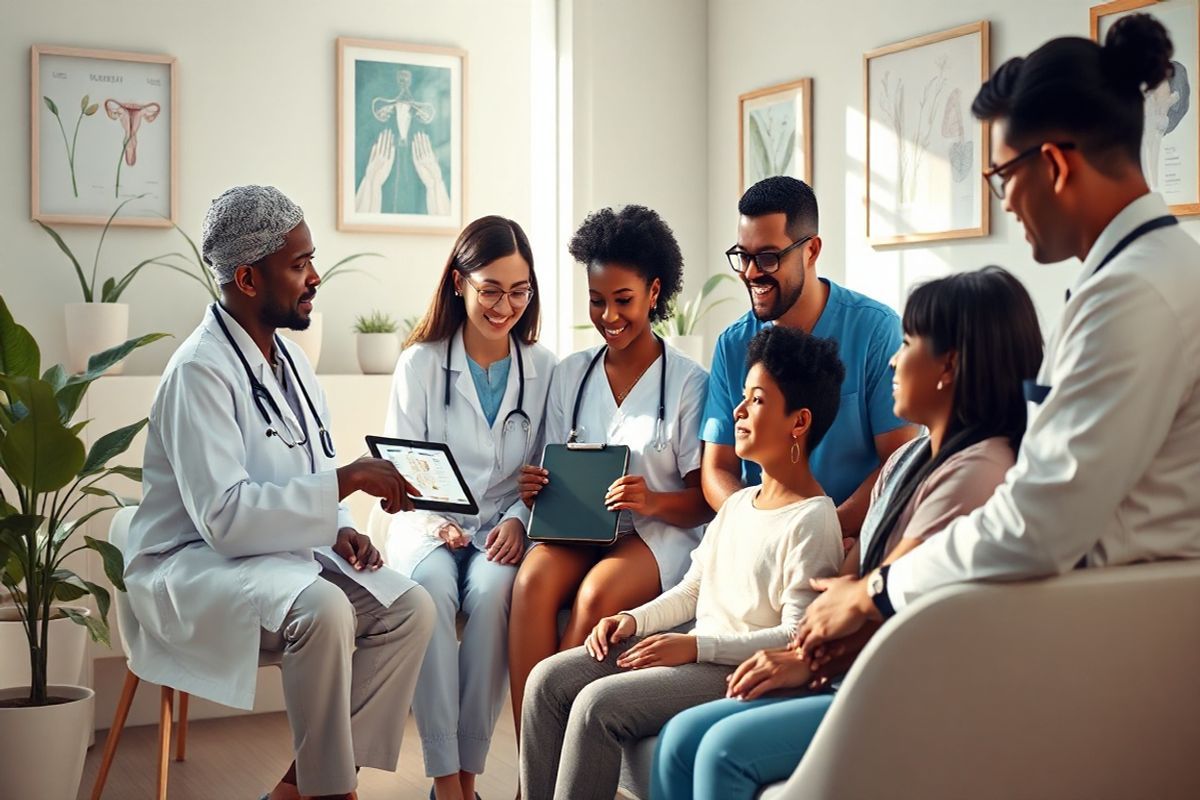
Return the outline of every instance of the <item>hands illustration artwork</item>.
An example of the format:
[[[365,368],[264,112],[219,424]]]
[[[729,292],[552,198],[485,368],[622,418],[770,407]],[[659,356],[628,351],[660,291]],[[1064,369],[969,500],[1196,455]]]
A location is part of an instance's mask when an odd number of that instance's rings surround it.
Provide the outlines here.
[[[396,133],[389,127],[380,133],[371,149],[363,176],[357,188],[355,196],[355,211],[369,213],[382,213],[383,185],[391,175],[396,155]],[[426,193],[427,213],[431,215],[448,215],[451,210],[450,199],[441,170],[428,135],[424,133],[415,133],[412,139],[411,154],[414,167],[425,188]]]
[[[355,210],[359,212],[382,213],[382,187],[391,172],[395,157],[395,134],[390,127],[380,133],[371,149],[363,177],[358,186],[355,197]]]

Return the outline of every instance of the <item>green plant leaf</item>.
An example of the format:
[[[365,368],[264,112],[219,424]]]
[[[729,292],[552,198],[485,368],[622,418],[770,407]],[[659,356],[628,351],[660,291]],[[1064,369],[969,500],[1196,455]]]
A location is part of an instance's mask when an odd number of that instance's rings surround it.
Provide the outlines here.
[[[89,592],[95,600],[100,618],[107,624],[107,618],[109,610],[111,606],[111,594],[106,588],[92,582],[84,580],[83,583],[87,588]]]
[[[59,115],[58,109],[55,103],[47,96],[43,96],[44,103],[48,108],[55,116]]]
[[[38,225],[47,233],[69,259],[74,267],[82,291],[84,302],[93,302],[93,290],[89,285],[77,258],[58,233],[53,229],[39,221]]]
[[[117,280],[113,277],[109,277],[102,286],[100,302],[103,303],[111,303],[116,302],[116,297],[113,296],[113,291]]]
[[[150,264],[162,265],[161,259],[172,254],[161,254],[140,262],[116,283],[111,277],[105,285],[104,302],[118,302],[119,298],[128,287],[133,279],[141,269]]]
[[[105,474],[113,474],[122,476],[141,484],[143,477],[143,472],[142,468],[122,466],[115,466],[107,469]]]
[[[15,321],[2,296],[0,296],[0,374],[36,378],[40,368],[40,352],[36,341],[26,328]]]
[[[66,371],[61,364],[56,364],[45,372],[42,377],[42,380],[50,384],[56,394],[65,386],[68,378]]]
[[[144,418],[134,423],[101,436],[93,445],[84,464],[81,475],[91,475],[101,471],[109,460],[125,451],[136,436],[147,423],[148,419]]]
[[[65,423],[69,422],[78,408],[87,389],[91,382],[90,380],[82,381],[71,378],[66,385],[59,390],[56,395],[60,410],[60,419]]]
[[[0,385],[11,395],[16,385],[28,408],[28,414],[22,419],[9,426],[0,447],[0,457],[3,461],[5,471],[13,482],[35,493],[51,492],[62,488],[73,480],[83,465],[85,456],[83,444],[62,422],[57,400],[50,384],[40,380],[23,377],[0,376]]]
[[[90,510],[78,518],[60,524],[54,533],[52,539],[53,545],[57,547],[67,540],[71,535],[93,517],[101,513],[114,510],[117,506],[104,506]]]
[[[54,600],[62,602],[72,602],[88,594],[87,588],[80,583],[75,582],[81,580],[73,573],[66,570],[57,570],[51,577],[49,588]]]
[[[98,104],[90,104],[84,111],[84,115],[89,117],[95,115],[98,109]]]
[[[726,273],[718,273],[709,277],[702,286],[699,296],[701,299],[705,298],[710,294],[723,282],[737,282],[733,276]]]
[[[89,95],[85,94],[81,99],[80,106],[80,110],[85,111],[89,104]]]
[[[128,198],[117,205],[103,227],[95,254],[93,266],[91,285],[94,289],[95,284],[99,258],[108,232],[115,218],[127,204],[146,197],[144,193]],[[130,137],[126,136],[125,141],[122,146],[122,151],[128,142]],[[118,187],[119,185],[119,176],[120,160],[118,163]]]
[[[106,576],[113,585],[120,591],[127,591],[123,579],[124,565],[124,560],[120,551],[113,545],[106,541],[96,539],[89,536],[84,536],[86,546],[96,552],[101,556]]]
[[[93,640],[111,646],[109,629],[106,622],[93,615],[84,615],[72,609],[63,608],[64,614],[78,624],[83,625],[88,631]]]
[[[94,485],[88,485],[78,489],[81,493],[89,495],[106,497],[110,499],[120,507],[136,506],[139,502],[133,498],[124,497],[109,489]]]
[[[359,270],[354,270],[346,269],[344,265],[359,258],[368,257],[383,257],[381,253],[367,252],[363,252],[350,255],[338,261],[328,269],[321,276],[321,283],[326,283],[337,274],[348,272],[362,272]]]
[[[747,175],[746,179],[748,183],[753,180],[771,175],[768,151],[766,141],[757,118],[752,112],[749,117],[750,141],[749,145],[755,166],[758,171],[758,175]]]
[[[84,379],[93,380],[101,376],[107,370],[137,349],[160,339],[170,336],[170,334],[162,333],[152,333],[131,339],[110,349],[91,356],[88,363],[88,369],[83,375]]]

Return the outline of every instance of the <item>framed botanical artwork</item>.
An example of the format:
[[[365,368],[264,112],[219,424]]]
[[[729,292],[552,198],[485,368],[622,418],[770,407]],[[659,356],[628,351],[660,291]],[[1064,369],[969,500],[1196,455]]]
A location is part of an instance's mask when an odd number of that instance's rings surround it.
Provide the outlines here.
[[[989,196],[981,173],[989,157],[989,128],[970,116],[970,103],[989,74],[989,24],[981,21],[872,50],[864,55],[864,83],[867,132],[866,172],[867,238],[875,246],[986,236],[989,231]]]
[[[466,83],[467,52],[458,49],[345,38],[337,39],[338,194],[338,230],[409,233],[455,234],[462,225],[465,181]]]
[[[812,185],[812,141],[811,124],[812,102],[812,79],[804,78],[795,81],[765,88],[739,95],[739,127],[740,193],[764,178],[779,175],[792,176]]]
[[[1121,0],[1090,8],[1090,31],[1093,41],[1102,42],[1112,24],[1123,16],[1137,12],[1149,12],[1165,26],[1174,46],[1173,75],[1145,96],[1145,120],[1141,154],[1142,165],[1150,188],[1161,194],[1174,215],[1200,215],[1200,131],[1197,86],[1191,82],[1200,76],[1200,16],[1197,0]]]
[[[178,85],[176,60],[173,56],[36,45],[31,48],[31,218],[45,223],[104,224],[122,202],[128,201],[113,225],[168,227],[175,221],[177,210]]]

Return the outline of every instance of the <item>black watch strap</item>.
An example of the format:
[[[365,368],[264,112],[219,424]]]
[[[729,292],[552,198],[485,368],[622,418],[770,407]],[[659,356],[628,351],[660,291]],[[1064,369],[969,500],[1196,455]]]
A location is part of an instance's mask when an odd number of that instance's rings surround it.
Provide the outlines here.
[[[881,586],[879,591],[872,596],[872,600],[875,606],[885,620],[895,615],[895,609],[892,604],[888,595],[887,577],[891,564],[882,566],[879,570],[879,575]]]

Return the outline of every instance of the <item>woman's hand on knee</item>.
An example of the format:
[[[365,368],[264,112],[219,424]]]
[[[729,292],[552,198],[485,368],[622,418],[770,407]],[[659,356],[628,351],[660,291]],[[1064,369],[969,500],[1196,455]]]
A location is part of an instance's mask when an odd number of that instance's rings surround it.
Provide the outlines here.
[[[636,633],[637,622],[631,615],[623,613],[603,618],[597,624],[584,642],[585,648],[590,655],[598,661],[602,661],[607,657],[609,644],[618,644]]]
[[[486,539],[487,559],[504,565],[517,564],[520,560],[525,548],[524,535],[524,527],[520,520],[514,518],[510,518],[503,521],[491,530]]]
[[[790,647],[785,649],[760,651],[742,663],[728,678],[727,697],[745,700],[756,699],[769,692],[781,689],[806,687],[813,678],[812,670],[799,651]]]
[[[639,669],[656,666],[678,666],[696,662],[698,657],[698,644],[695,635],[674,633],[664,633],[647,637],[627,650],[616,662],[619,667],[631,669]]]

